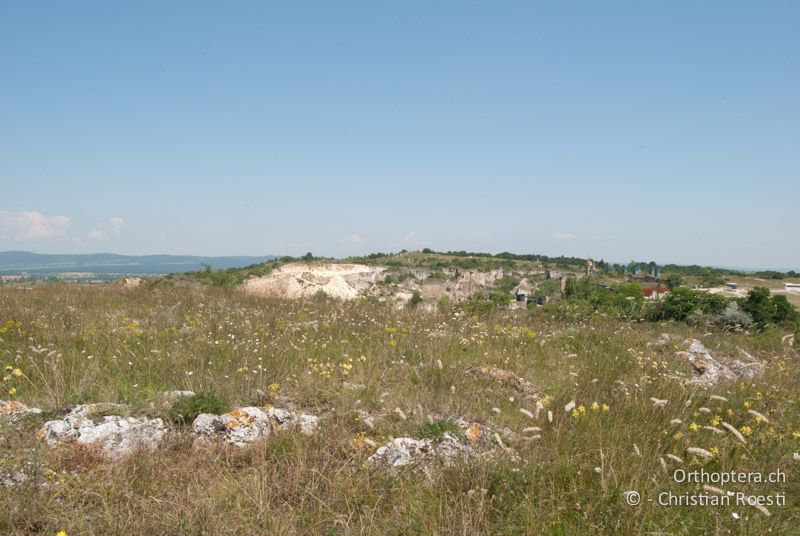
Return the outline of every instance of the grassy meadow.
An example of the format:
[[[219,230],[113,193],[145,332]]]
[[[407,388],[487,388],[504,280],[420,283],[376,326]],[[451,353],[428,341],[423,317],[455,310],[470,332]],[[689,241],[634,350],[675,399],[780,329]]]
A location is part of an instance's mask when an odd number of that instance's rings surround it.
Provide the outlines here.
[[[0,363],[6,370],[0,395],[44,410],[13,423],[0,417],[0,475],[24,472],[28,480],[0,487],[0,535],[110,535],[479,534],[796,534],[800,516],[800,485],[794,453],[800,451],[800,391],[798,354],[775,328],[759,333],[709,331],[679,323],[632,323],[559,304],[525,311],[495,311],[476,316],[455,308],[430,314],[363,301],[345,303],[324,299],[290,302],[250,298],[233,289],[145,284],[133,290],[113,285],[44,284],[0,287]],[[190,427],[170,418],[169,410],[154,404],[161,392],[175,390],[212,394],[229,407],[292,403],[323,418],[314,436],[281,431],[243,448],[221,444],[196,450]],[[391,437],[417,437],[430,432],[429,416],[438,422],[466,418],[501,430],[540,426],[541,439],[505,440],[511,450],[481,461],[446,467],[430,478],[406,468],[392,471],[364,464],[374,449],[365,438],[380,446]],[[111,462],[89,448],[49,447],[35,438],[42,424],[81,402],[130,403],[133,413],[164,417],[171,430],[158,449]],[[702,486],[673,481],[674,469],[786,473],[785,483],[730,483],[724,488],[752,495],[786,494],[786,506],[767,506],[769,515],[752,506],[662,506],[656,503],[660,492],[696,493]],[[681,386],[691,371],[675,354],[685,337],[699,338],[715,356],[734,356],[740,346],[766,364],[766,373],[754,381],[721,384],[708,390]],[[529,417],[535,403],[506,386],[465,374],[465,369],[486,364],[515,372],[536,385],[554,419]],[[724,421],[739,430],[747,442],[703,428]],[[642,504],[628,506],[625,491],[639,491]],[[680,336],[674,343],[655,345],[662,332]],[[688,448],[708,449],[712,458],[697,458]],[[373,428],[364,424],[362,411],[377,417]],[[573,400],[574,411],[563,410]]]

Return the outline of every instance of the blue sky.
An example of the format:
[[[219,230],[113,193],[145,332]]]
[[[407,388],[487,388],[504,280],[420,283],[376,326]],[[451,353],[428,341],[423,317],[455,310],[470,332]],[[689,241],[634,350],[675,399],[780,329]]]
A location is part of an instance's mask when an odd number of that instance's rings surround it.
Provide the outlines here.
[[[336,256],[422,247],[576,255],[624,261],[635,259],[747,267],[800,268],[797,207],[800,164],[800,5],[796,2],[194,2],[2,2],[0,15],[0,248],[52,252],[178,253],[211,255],[320,254]]]

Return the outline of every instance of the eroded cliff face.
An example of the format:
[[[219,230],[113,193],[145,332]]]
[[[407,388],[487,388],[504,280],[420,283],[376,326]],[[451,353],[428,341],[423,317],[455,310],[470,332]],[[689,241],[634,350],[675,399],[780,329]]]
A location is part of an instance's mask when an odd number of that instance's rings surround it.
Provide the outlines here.
[[[268,275],[249,279],[242,284],[241,288],[249,294],[267,297],[290,299],[307,299],[320,292],[334,298],[348,300],[361,296],[372,296],[402,303],[407,302],[417,290],[425,301],[434,301],[446,296],[457,302],[465,299],[474,293],[491,287],[497,279],[503,276],[503,270],[497,270],[485,272],[475,271],[446,270],[447,279],[419,279],[415,276],[400,283],[379,285],[390,271],[386,267],[355,264],[335,264],[292,263],[283,266]]]
[[[241,285],[244,291],[254,295],[290,299],[309,298],[321,291],[334,298],[347,300],[355,298],[369,290],[380,280],[385,268],[381,267],[352,264],[317,264],[293,263],[281,267],[268,275],[247,280]]]

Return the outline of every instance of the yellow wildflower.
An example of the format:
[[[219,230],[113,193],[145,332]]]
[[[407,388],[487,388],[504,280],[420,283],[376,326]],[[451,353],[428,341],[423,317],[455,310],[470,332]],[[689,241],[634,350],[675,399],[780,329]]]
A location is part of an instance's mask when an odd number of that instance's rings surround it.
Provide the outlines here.
[[[593,411],[598,411],[600,410],[600,406],[595,400],[590,406]]]
[[[749,436],[752,435],[753,431],[750,427],[746,426],[744,426],[740,428],[740,432],[745,436]]]
[[[695,432],[699,431],[701,428],[702,427],[698,424],[694,422],[693,422],[689,425],[689,429]]]
[[[602,403],[602,411],[606,412],[609,411],[609,405],[604,403],[603,405]]]

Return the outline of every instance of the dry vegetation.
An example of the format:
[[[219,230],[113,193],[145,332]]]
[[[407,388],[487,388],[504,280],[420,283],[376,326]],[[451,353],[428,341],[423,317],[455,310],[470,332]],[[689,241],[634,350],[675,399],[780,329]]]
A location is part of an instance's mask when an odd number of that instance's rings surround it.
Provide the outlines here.
[[[45,410],[15,422],[0,419],[0,534],[13,534],[217,534],[792,534],[800,520],[800,487],[793,453],[800,451],[800,396],[798,354],[775,329],[760,333],[704,333],[679,323],[627,323],[603,315],[570,317],[568,307],[515,312],[497,311],[478,317],[452,310],[431,315],[358,301],[347,303],[316,299],[304,303],[251,299],[232,290],[142,286],[131,291],[112,286],[46,285],[0,288],[0,364],[10,366],[2,395]],[[111,462],[92,450],[69,445],[53,449],[36,440],[36,429],[79,402],[125,402],[142,414],[169,416],[152,404],[159,392],[180,389],[214,394],[232,406],[277,404],[287,400],[323,418],[316,434],[278,433],[244,448],[218,444],[194,449],[192,430],[174,423],[159,449]],[[390,437],[430,434],[429,415],[444,423],[463,417],[501,429],[542,428],[539,440],[506,440],[513,451],[484,461],[443,468],[431,478],[404,468],[392,471],[364,465],[373,448],[364,438],[381,445]],[[671,470],[701,468],[711,471],[785,471],[788,481],[780,484],[730,484],[725,488],[756,495],[786,493],[786,507],[769,507],[770,516],[751,506],[668,508],[646,501],[667,490],[679,494],[697,491],[698,485],[674,483]],[[691,373],[674,355],[681,343],[653,344],[663,332],[701,339],[714,354],[733,353],[738,345],[768,365],[765,374],[754,382],[735,382],[706,390],[682,385],[679,375]],[[533,411],[534,403],[509,386],[474,377],[464,371],[483,364],[511,371],[534,384],[554,418],[534,420],[519,409]],[[704,428],[725,420],[747,437],[744,445],[732,433],[717,434]],[[640,507],[627,506],[623,492],[637,489],[645,499]],[[708,460],[689,453],[688,448],[704,448],[713,454]],[[366,426],[358,409],[378,417],[373,428]],[[24,481],[2,480],[12,474],[26,474]]]

